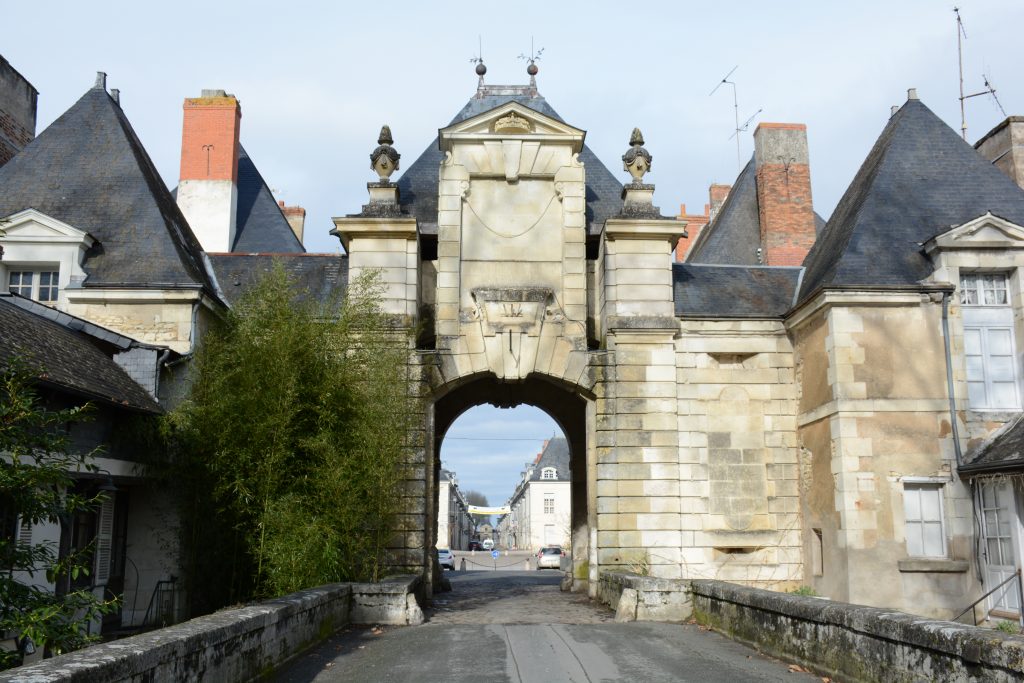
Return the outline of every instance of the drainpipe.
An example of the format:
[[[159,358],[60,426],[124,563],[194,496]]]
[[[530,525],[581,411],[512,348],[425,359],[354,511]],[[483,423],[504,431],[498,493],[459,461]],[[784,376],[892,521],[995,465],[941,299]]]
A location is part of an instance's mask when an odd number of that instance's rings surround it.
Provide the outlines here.
[[[154,397],[159,403],[159,390],[161,369],[172,351],[167,347],[158,358],[156,364],[154,387]]]
[[[944,343],[948,395],[950,416],[956,463],[958,468],[962,465],[963,454],[961,449],[957,419],[954,390],[953,369],[951,355],[951,343],[948,317],[950,292],[944,291],[942,295],[942,324]]]

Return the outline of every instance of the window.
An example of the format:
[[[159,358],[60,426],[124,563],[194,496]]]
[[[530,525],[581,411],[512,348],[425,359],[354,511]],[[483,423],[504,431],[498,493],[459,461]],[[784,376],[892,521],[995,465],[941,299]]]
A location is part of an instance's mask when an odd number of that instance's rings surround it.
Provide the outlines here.
[[[912,557],[946,557],[946,544],[942,508],[942,486],[937,484],[904,483],[905,531],[908,555]]]
[[[557,475],[556,468],[552,467],[546,467],[542,469],[541,478],[543,480],[553,480],[557,479]]]
[[[976,409],[1018,409],[1020,405],[1018,390],[1013,313],[1009,303],[1007,276],[1001,273],[991,274],[963,274],[961,278],[960,301],[963,307],[964,345],[969,406]]]
[[[555,500],[553,495],[549,496],[544,496],[544,514],[554,514],[555,510]]]
[[[59,286],[59,271],[11,270],[9,274],[9,291],[13,293],[45,303],[54,303],[58,300]]]

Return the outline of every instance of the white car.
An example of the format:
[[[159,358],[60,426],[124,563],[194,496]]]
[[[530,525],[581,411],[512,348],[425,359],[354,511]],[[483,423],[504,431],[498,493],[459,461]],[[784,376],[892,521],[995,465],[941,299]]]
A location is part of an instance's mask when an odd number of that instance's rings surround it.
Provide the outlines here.
[[[494,545],[494,541],[491,539],[485,539],[482,543],[483,550],[489,551],[493,549]]]
[[[545,568],[560,569],[561,559],[566,554],[560,547],[543,547],[538,555],[537,566],[538,570]]]
[[[454,571],[455,567],[455,560],[454,555],[450,549],[445,548],[441,549],[438,549],[438,558],[439,564],[442,569],[446,568],[450,570]]]

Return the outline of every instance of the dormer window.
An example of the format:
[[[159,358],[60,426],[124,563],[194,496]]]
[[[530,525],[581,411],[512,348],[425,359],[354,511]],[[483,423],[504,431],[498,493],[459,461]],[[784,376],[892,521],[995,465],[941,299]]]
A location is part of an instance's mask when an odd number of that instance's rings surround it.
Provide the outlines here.
[[[59,271],[46,269],[42,270],[14,269],[18,266],[12,266],[8,273],[8,287],[10,292],[48,304],[57,303],[59,291]]]
[[[1004,306],[1008,305],[1008,295],[1007,276],[1002,273],[970,273],[961,275],[960,303],[965,306],[984,305],[993,305]]]
[[[541,476],[541,480],[553,480],[557,479],[557,475],[556,468],[552,467],[546,467],[542,469]]]

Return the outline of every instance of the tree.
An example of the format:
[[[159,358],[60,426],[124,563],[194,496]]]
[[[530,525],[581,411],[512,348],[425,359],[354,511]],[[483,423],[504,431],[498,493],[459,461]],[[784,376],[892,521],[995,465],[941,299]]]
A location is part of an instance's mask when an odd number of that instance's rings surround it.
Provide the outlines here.
[[[468,504],[478,506],[485,507],[489,506],[487,498],[484,494],[475,490],[468,490],[464,492],[464,496]]]
[[[387,569],[386,549],[396,527],[396,510],[416,405],[409,391],[409,337],[379,310],[380,290],[375,274],[364,274],[350,282],[347,299],[324,306],[296,294],[297,288],[280,267],[276,267],[231,309],[223,325],[208,332],[196,356],[194,381],[190,396],[167,420],[176,455],[170,472],[188,498],[185,514],[187,573],[194,611],[207,611],[224,604],[337,581],[379,579]]]
[[[26,651],[38,646],[53,654],[80,648],[96,638],[87,634],[86,625],[114,607],[116,602],[99,600],[87,589],[69,590],[69,581],[89,572],[90,550],[60,556],[54,543],[23,544],[15,541],[14,532],[16,524],[58,523],[65,534],[70,528],[70,519],[77,511],[95,509],[102,499],[86,497],[72,493],[71,470],[96,470],[91,463],[94,453],[72,453],[68,441],[68,426],[86,418],[88,406],[51,411],[33,388],[32,375],[25,366],[14,364],[0,369],[0,518],[3,522],[0,532],[0,632],[14,634],[17,651],[0,651],[0,669],[18,665]],[[52,591],[25,581],[40,573],[57,589]]]

